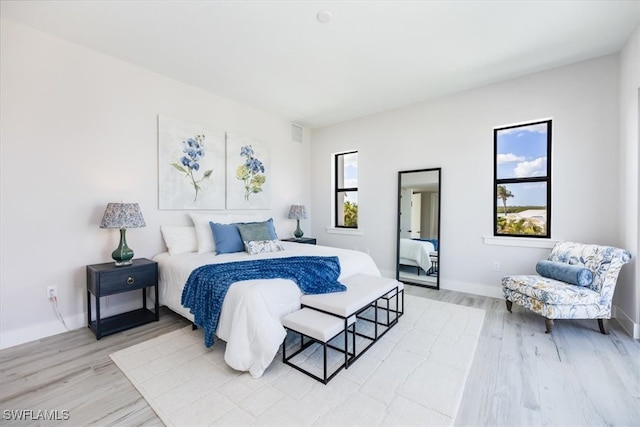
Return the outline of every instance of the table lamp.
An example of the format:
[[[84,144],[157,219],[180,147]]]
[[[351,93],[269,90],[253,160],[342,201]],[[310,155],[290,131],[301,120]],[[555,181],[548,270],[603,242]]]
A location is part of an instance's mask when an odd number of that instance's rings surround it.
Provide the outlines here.
[[[297,227],[295,231],[294,230],[294,235],[296,239],[300,239],[304,234],[300,227],[300,219],[306,219],[307,217],[306,209],[304,205],[292,205],[288,215],[288,219],[297,219]]]
[[[145,227],[146,225],[140,209],[138,203],[108,203],[99,228],[116,228],[120,230],[120,240],[119,245],[112,253],[112,257],[115,261],[115,266],[123,266],[132,264],[132,259],[135,253],[127,246],[126,237],[126,228],[134,228]]]

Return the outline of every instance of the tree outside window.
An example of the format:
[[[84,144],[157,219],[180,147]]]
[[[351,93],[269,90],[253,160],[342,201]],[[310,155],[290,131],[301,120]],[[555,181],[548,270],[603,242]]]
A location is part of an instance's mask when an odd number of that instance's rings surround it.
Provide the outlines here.
[[[494,148],[495,152],[494,175],[494,235],[503,236],[550,237],[551,185],[551,120],[547,120],[519,125],[498,128],[494,129]]]
[[[335,209],[334,216],[335,214],[334,222],[336,227],[345,228],[358,228],[358,154],[356,150],[351,152],[341,153],[335,155],[335,198],[334,203]]]

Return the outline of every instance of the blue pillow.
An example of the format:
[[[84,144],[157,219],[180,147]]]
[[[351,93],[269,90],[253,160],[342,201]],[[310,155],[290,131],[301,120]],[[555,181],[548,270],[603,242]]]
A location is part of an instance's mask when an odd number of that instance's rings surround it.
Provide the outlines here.
[[[236,224],[222,224],[213,222],[209,222],[215,243],[215,246],[217,254],[231,253],[236,252],[244,252],[244,245],[240,233]]]
[[[265,224],[269,234],[269,239],[262,239],[265,240],[278,240],[275,230],[272,217],[266,221],[262,222],[243,223],[223,224],[213,222],[209,222],[215,243],[216,250],[217,254],[231,253],[238,252],[243,252],[245,249],[242,237],[239,229],[238,228],[238,224]]]
[[[269,220],[264,221],[269,231],[270,236],[270,240],[276,240],[278,239],[273,222],[273,219],[271,218],[267,219]]]
[[[592,271],[586,268],[559,262],[554,262],[546,260],[542,260],[537,263],[536,268],[537,273],[542,276],[579,286],[590,286],[593,280],[593,275]]]

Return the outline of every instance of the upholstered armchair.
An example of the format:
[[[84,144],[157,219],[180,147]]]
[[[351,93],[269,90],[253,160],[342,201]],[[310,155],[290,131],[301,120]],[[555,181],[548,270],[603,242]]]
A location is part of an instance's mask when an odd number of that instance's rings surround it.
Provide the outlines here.
[[[560,242],[555,245],[547,259],[556,271],[568,270],[572,273],[587,273],[579,277],[592,280],[582,281],[581,286],[558,280],[557,274],[544,272],[548,277],[537,275],[523,275],[507,276],[502,279],[503,293],[508,311],[512,312],[512,304],[515,303],[545,317],[546,333],[552,332],[554,319],[598,319],[600,331],[608,335],[607,320],[611,318],[612,299],[618,275],[623,265],[630,261],[631,255],[628,251],[614,247],[568,242]],[[536,270],[540,273],[542,266],[539,262]]]

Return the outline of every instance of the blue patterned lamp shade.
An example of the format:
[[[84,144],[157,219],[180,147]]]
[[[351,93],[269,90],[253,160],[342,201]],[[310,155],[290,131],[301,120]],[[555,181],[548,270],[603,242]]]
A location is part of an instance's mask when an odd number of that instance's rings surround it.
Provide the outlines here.
[[[120,242],[118,247],[112,253],[112,257],[115,261],[116,266],[131,265],[134,254],[133,250],[128,247],[126,241],[126,228],[136,228],[145,227],[146,225],[139,206],[137,203],[108,203],[99,228],[115,228],[120,229]]]
[[[289,212],[288,217],[290,219],[297,219],[297,227],[294,233],[295,238],[300,239],[304,234],[300,227],[300,219],[306,219],[307,217],[306,209],[304,205],[292,205]]]
[[[288,217],[288,219],[307,219],[307,215],[305,206],[303,205],[292,205],[289,212]]]

